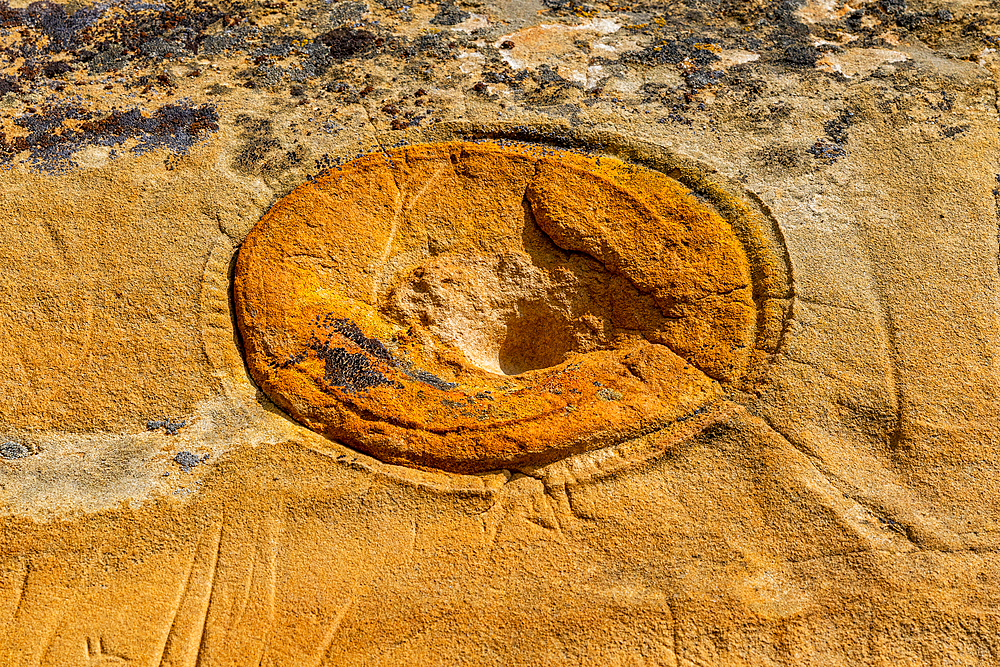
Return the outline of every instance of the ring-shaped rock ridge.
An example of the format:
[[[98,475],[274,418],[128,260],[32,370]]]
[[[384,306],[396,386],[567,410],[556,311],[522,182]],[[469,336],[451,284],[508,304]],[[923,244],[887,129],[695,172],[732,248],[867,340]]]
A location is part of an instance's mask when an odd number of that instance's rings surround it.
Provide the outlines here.
[[[457,142],[400,147],[354,159],[302,186],[278,202],[253,228],[238,253],[234,289],[237,322],[251,376],[275,403],[307,427],[388,463],[465,473],[539,464],[648,433],[698,413],[744,375],[754,343],[758,318],[747,254],[729,223],[678,181],[662,173],[612,159],[522,144]]]

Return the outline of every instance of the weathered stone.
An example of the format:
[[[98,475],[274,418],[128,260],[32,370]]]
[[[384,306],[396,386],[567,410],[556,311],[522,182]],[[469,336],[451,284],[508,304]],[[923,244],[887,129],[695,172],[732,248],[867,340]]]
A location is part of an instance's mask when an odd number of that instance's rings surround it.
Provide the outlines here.
[[[743,388],[756,341],[767,338],[753,294],[765,294],[766,285],[753,286],[746,253],[729,224],[674,179],[644,168],[534,145],[429,144],[392,150],[355,160],[301,187],[274,206],[243,243],[235,275],[236,312],[252,376],[270,397],[305,425],[385,461],[460,472],[478,472],[540,463],[645,435],[718,402],[724,385]],[[597,394],[612,391],[621,398],[609,406]]]
[[[0,500],[0,665],[326,665],[343,664],[986,665],[1000,662],[1000,503],[998,447],[998,65],[1000,10],[980,0],[617,3],[532,0],[416,4],[307,1],[227,5],[194,3],[0,4]],[[592,364],[575,386],[588,401],[555,427],[519,420],[521,454],[493,435],[501,428],[442,403],[437,416],[408,389],[531,412],[497,387],[547,377],[578,361]],[[396,198],[428,187],[388,245]],[[475,436],[421,440],[427,416]],[[641,354],[652,376],[619,375],[628,354]],[[314,317],[330,351],[307,346]],[[452,169],[451,156],[480,170],[480,181]],[[696,274],[668,271],[716,257]],[[679,257],[675,266],[657,259],[663,246]],[[354,288],[353,305],[330,295]],[[323,392],[329,358],[335,388]],[[253,298],[267,307],[245,317]],[[367,400],[365,414],[342,407]]]

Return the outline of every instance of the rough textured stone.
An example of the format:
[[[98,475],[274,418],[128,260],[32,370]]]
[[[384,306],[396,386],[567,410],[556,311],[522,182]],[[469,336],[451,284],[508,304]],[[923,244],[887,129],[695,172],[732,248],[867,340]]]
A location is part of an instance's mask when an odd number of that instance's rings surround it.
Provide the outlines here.
[[[252,231],[241,248],[235,276],[236,314],[252,376],[266,393],[299,422],[385,461],[460,472],[479,472],[541,463],[638,437],[715,406],[723,391],[715,379],[741,389],[757,339],[767,340],[753,295],[756,291],[744,249],[728,223],[674,179],[608,158],[591,158],[537,146],[458,143],[399,148],[355,160],[296,190],[277,204]]]
[[[233,5],[192,3],[0,4],[0,417],[0,665],[307,665],[357,664],[984,665],[1000,663],[1000,523],[998,379],[998,9],[984,0],[784,0],[641,2],[495,0],[436,3],[289,1]],[[463,141],[499,160],[518,141],[533,144],[523,160],[564,173],[562,185],[523,186],[538,229],[596,277],[637,291],[633,315],[655,332],[658,263],[615,264],[622,251],[655,240],[567,212],[635,200],[620,214],[646,230],[659,182],[685,188],[732,231],[745,258],[756,320],[746,361],[729,348],[713,357],[682,346],[687,334],[654,343],[691,364],[720,397],[705,411],[690,402],[661,428],[470,474],[387,463],[301,425],[254,383],[237,330],[233,296],[238,250],[259,221],[276,221],[288,205],[317,206],[303,191],[339,196],[331,175],[366,177],[356,193],[396,179],[358,167]],[[540,376],[575,355],[618,353],[595,332],[554,347],[520,345],[514,358],[496,346],[503,321],[472,318],[477,298],[547,298],[563,284],[523,265],[524,280],[501,280],[494,260],[461,261],[443,252],[383,269],[378,302],[393,323],[425,313],[464,318],[466,351],[429,323],[418,326],[413,355],[422,361],[429,341],[454,347],[453,366],[428,353],[428,371],[445,382],[520,368]],[[630,392],[610,383],[590,389],[596,411],[627,404]],[[386,248],[376,218],[355,233],[357,256]],[[463,239],[496,235],[518,253],[536,241],[473,226]],[[359,341],[391,339],[358,315]],[[295,283],[282,295],[290,305],[313,293]],[[719,311],[708,308],[678,321],[707,324]],[[423,265],[427,293],[407,278],[412,265]],[[604,164],[635,165],[634,182]],[[449,225],[437,222],[436,245],[448,240]],[[259,247],[284,252],[280,234]]]

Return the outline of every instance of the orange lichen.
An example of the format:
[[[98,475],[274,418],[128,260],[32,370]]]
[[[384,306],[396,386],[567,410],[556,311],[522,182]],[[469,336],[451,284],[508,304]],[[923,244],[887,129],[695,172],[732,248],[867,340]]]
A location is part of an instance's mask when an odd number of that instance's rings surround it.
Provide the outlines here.
[[[742,378],[757,336],[758,313],[745,249],[727,222],[673,178],[614,160],[522,146],[452,143],[404,147],[360,158],[301,187],[280,201],[251,231],[238,257],[235,284],[237,318],[252,376],[277,404],[306,426],[390,463],[466,473],[543,462],[648,432],[690,415],[722,394],[722,385]]]

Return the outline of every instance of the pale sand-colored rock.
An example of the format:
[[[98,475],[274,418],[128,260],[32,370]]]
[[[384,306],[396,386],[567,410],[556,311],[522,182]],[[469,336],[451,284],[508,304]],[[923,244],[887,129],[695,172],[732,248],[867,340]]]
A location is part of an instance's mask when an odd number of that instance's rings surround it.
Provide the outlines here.
[[[247,23],[217,18],[196,29],[206,47],[148,61],[126,52],[129,63],[102,72],[117,52],[75,61],[70,72],[28,76],[19,45],[32,30],[23,14],[4,14],[4,85],[0,177],[1,429],[0,488],[5,516],[0,534],[0,665],[162,665],[517,664],[812,665],[995,664],[1000,661],[1000,489],[998,470],[998,162],[996,10],[984,2],[810,2],[798,8],[765,1],[679,7],[546,6],[527,1],[452,7],[312,4],[246,10]],[[673,174],[712,203],[723,193],[744,208],[719,213],[760,233],[763,247],[782,249],[770,285],[781,304],[763,315],[776,351],[749,384],[728,389],[720,406],[656,433],[546,463],[466,475],[385,464],[304,428],[285,416],[253,385],[238,346],[230,297],[236,249],[270,206],[328,166],[392,144],[467,140],[486,135],[568,144]],[[520,70],[505,66],[496,40],[556,23],[567,29],[543,32],[553,55],[574,54],[565,75],[540,52]],[[89,119],[67,117],[39,135],[31,123],[56,116],[54,99],[101,112],[139,105],[148,121],[79,130]],[[41,60],[68,61],[108,40],[93,23],[93,41],[61,47],[52,29]],[[322,72],[295,73],[324,34],[338,55]],[[259,42],[215,48],[251,21],[276,27]],[[173,435],[146,426],[167,417],[188,422]],[[855,62],[856,76],[824,71],[825,62]],[[170,103],[193,114],[171,126]],[[602,19],[623,27],[613,32],[592,29]],[[285,43],[285,55],[260,52]]]

